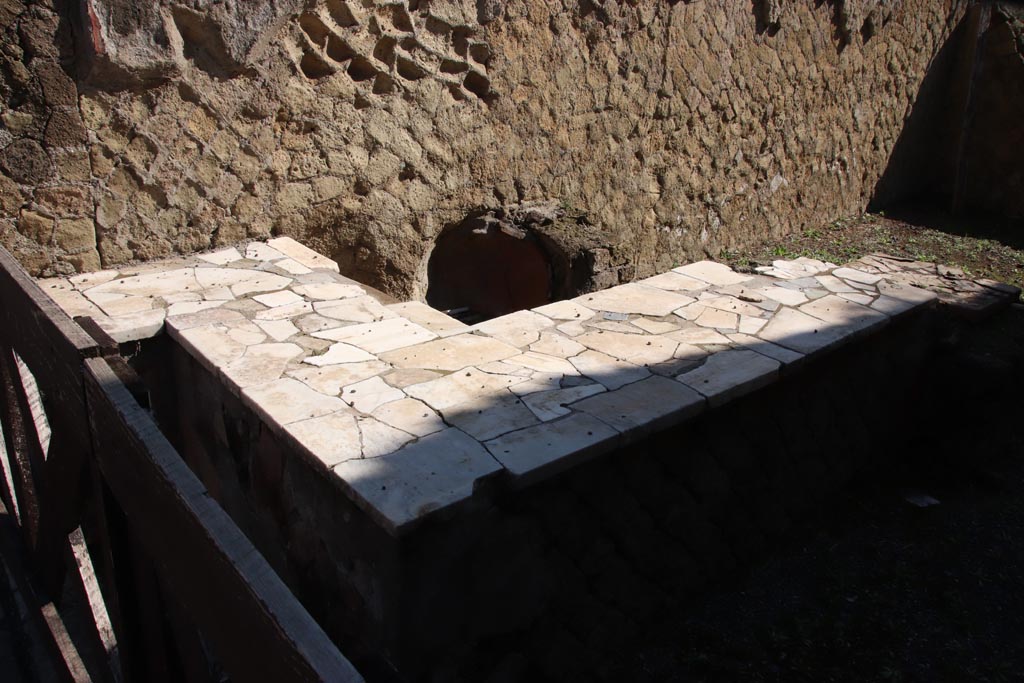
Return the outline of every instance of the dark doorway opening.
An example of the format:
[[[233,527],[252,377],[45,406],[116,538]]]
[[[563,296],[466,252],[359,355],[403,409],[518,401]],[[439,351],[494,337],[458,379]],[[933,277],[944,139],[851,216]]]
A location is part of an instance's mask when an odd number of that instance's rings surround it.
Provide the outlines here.
[[[470,324],[521,310],[540,306],[552,301],[553,289],[552,261],[540,238],[531,231],[499,225],[497,221],[480,218],[470,218],[440,236],[428,262],[428,284],[426,298],[428,304]]]

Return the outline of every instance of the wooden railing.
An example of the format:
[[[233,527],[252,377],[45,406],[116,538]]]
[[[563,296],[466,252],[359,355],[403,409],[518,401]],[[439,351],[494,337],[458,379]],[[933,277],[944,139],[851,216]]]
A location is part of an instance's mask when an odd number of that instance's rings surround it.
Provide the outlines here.
[[[0,421],[3,431],[0,477],[0,549],[10,594],[16,595],[34,677],[44,681],[359,681],[363,680],[186,465],[133,395],[133,372],[110,344],[66,316],[6,252],[0,247]]]

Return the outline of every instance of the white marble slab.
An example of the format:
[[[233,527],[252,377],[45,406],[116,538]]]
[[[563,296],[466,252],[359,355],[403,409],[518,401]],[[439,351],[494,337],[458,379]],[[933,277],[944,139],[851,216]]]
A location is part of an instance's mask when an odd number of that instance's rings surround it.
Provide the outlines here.
[[[523,402],[536,416],[540,421],[549,421],[573,413],[571,405],[587,397],[606,391],[605,387],[598,383],[587,384],[531,393],[522,397]]]
[[[375,360],[376,356],[365,350],[344,342],[339,342],[331,345],[325,353],[318,355],[310,355],[303,359],[304,363],[319,367],[362,362]]]
[[[710,355],[701,367],[679,375],[676,379],[706,397],[711,407],[715,407],[756,390],[773,382],[778,378],[780,362],[749,349],[734,349]]]
[[[594,316],[597,312],[574,301],[560,301],[533,309],[535,313],[539,313],[557,321],[571,321],[582,322]]]
[[[460,429],[481,442],[503,434],[536,424],[540,421],[519,397],[509,392],[490,394],[486,397],[475,397],[468,402],[452,406],[441,410],[446,422]]]
[[[316,392],[305,384],[293,378],[282,378],[270,382],[249,387],[243,390],[243,397],[254,410],[258,413],[271,425],[283,425],[324,415],[344,409],[347,405],[339,399]]]
[[[361,415],[356,417],[356,424],[360,433],[361,457],[365,459],[382,457],[397,451],[415,439],[414,435],[368,416]]]
[[[672,359],[679,342],[663,337],[641,334],[627,334],[615,332],[590,332],[574,339],[580,344],[609,356],[641,366],[656,364]]]
[[[577,340],[561,334],[546,332],[542,332],[538,341],[530,345],[530,351],[541,354],[563,358],[567,358],[577,355],[586,350],[586,347]]]
[[[501,465],[515,477],[517,486],[525,486],[566,470],[584,461],[613,449],[617,446],[618,432],[596,418],[586,414],[576,413],[567,418],[519,430],[488,441],[484,445]]]
[[[150,338],[160,333],[164,326],[165,311],[160,308],[121,316],[114,318],[104,316],[96,319],[99,326],[111,337],[119,343],[131,342]]]
[[[404,392],[409,396],[421,400],[436,410],[441,411],[480,402],[485,402],[489,397],[499,396],[511,386],[526,381],[526,378],[510,375],[499,375],[488,373],[474,367],[468,367],[435,380],[405,387]]]
[[[380,321],[388,319],[397,319],[396,315],[370,296],[358,296],[326,301],[315,301],[312,305],[317,315],[346,323],[367,323]]]
[[[280,290],[292,284],[293,279],[267,272],[240,269],[218,268],[197,268],[194,272],[196,281],[199,287],[207,290],[228,287],[234,296],[242,296],[247,294],[267,292]]]
[[[360,432],[356,420],[356,415],[353,411],[343,410],[330,414],[294,422],[286,426],[285,430],[298,444],[307,457],[329,469],[344,461],[362,457]]]
[[[942,285],[951,281],[933,266],[871,256],[845,269],[813,259],[777,260],[760,275],[736,273],[723,264],[703,261],[632,283],[496,318],[470,327],[418,301],[384,305],[373,292],[339,275],[335,263],[287,237],[161,263],[40,282],[44,289],[70,315],[90,315],[119,341],[146,339],[166,328],[175,342],[239,396],[285,444],[335,481],[365,510],[398,534],[424,517],[470,498],[480,480],[506,470],[513,486],[526,486],[630,440],[668,427],[774,381],[781,371],[855,338],[881,329],[891,318],[933,304],[936,294],[915,284]],[[989,290],[947,270],[962,289]]]
[[[847,335],[872,330],[888,324],[889,317],[883,313],[835,295],[830,295],[803,305],[798,309],[802,312],[811,315],[833,326],[843,329]]]
[[[659,317],[668,315],[675,310],[693,302],[694,298],[643,284],[631,283],[578,297],[573,301],[580,305],[598,311]]]
[[[297,345],[288,343],[262,343],[248,346],[242,355],[227,363],[221,369],[222,375],[236,390],[278,379],[282,376],[290,361],[303,355],[303,349]]]
[[[706,288],[710,285],[708,282],[684,275],[678,272],[670,272],[657,275],[641,280],[640,283],[652,287],[668,291],[679,292],[695,292]]]
[[[424,304],[420,302],[406,302],[387,306],[387,308],[402,318],[409,320],[440,336],[445,336],[470,331],[470,327],[462,322]]]
[[[356,410],[363,413],[371,413],[381,406],[388,403],[401,400],[406,398],[405,392],[393,387],[377,376],[343,387],[340,396],[346,403]]]
[[[709,261],[701,261],[673,269],[673,272],[713,285],[723,286],[742,283],[752,279],[752,276],[736,273],[726,265]]]
[[[612,391],[627,384],[641,380],[649,376],[651,372],[644,368],[597,351],[590,350],[569,359],[578,372],[601,384]]]
[[[334,282],[305,284],[293,287],[292,291],[299,295],[317,301],[324,301],[341,300],[365,296],[367,291],[358,285]]]
[[[505,359],[520,353],[518,349],[498,340],[474,334],[462,334],[404,348],[387,353],[380,354],[380,358],[400,368],[413,368],[453,372],[466,367]]]
[[[264,320],[254,321],[256,325],[266,333],[270,337],[277,341],[284,341],[300,332],[298,328],[289,320],[274,320],[270,321]]]
[[[251,298],[269,308],[282,307],[304,302],[304,297],[289,290],[282,290],[280,291],[267,294],[257,295]]]
[[[243,256],[236,248],[233,247],[204,254],[198,254],[197,258],[208,263],[219,265],[226,265],[234,261],[242,260]]]
[[[737,349],[748,349],[778,361],[784,366],[795,366],[805,358],[804,354],[774,344],[754,336],[743,334],[733,334],[728,336]]]
[[[371,353],[380,354],[435,339],[436,335],[428,330],[408,320],[397,317],[391,319],[342,327],[322,332],[314,333],[316,337],[350,344]]]
[[[555,326],[553,320],[540,314],[529,311],[518,311],[474,326],[473,330],[490,337],[519,348],[526,347],[539,341],[541,331]]]
[[[655,376],[620,388],[585,399],[574,405],[575,410],[592,415],[631,440],[668,428],[700,413],[705,409],[705,398],[698,393],[678,382],[663,377]]]
[[[343,462],[333,469],[338,480],[355,494],[364,509],[395,534],[405,532],[429,514],[471,498],[478,481],[502,471],[500,463],[476,440],[457,429],[450,428],[423,438],[394,453],[370,459],[354,459]]]
[[[372,412],[372,416],[384,423],[418,437],[422,437],[445,429],[446,425],[437,413],[421,401],[409,398],[403,398],[379,406]]]
[[[757,335],[764,340],[788,348],[806,355],[812,355],[843,343],[852,336],[851,332],[841,326],[831,325],[806,313],[790,308],[782,308]]]
[[[874,285],[883,279],[880,275],[876,275],[852,268],[837,268],[832,274],[837,277],[847,281],[870,285]]]
[[[288,257],[310,269],[324,269],[339,272],[337,263],[289,237],[278,237],[267,241],[267,246]]]
[[[338,395],[342,387],[386,373],[392,366],[375,359],[364,362],[355,362],[315,367],[304,366],[289,370],[286,374],[304,383],[320,393],[333,396]]]

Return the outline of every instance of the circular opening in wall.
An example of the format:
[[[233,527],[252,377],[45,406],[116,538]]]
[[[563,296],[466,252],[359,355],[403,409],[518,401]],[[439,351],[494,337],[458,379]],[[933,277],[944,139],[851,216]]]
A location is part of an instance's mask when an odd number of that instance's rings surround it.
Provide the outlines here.
[[[445,232],[439,237],[428,263],[426,300],[429,305],[470,324],[521,310],[543,305],[553,300],[553,268],[551,255],[540,238],[534,233],[485,216],[471,218]]]

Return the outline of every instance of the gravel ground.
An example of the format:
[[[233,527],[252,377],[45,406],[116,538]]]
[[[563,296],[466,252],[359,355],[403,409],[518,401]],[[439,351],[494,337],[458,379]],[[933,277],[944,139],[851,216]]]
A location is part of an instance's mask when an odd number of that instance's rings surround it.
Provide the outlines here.
[[[883,214],[869,214],[811,230],[779,240],[767,241],[739,251],[723,251],[717,258],[741,269],[770,263],[774,259],[786,259],[805,256],[841,264],[871,253],[880,252],[959,267],[977,277],[988,277],[1024,288],[1024,221],[978,217],[957,218],[932,210],[910,207]]]

